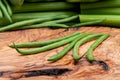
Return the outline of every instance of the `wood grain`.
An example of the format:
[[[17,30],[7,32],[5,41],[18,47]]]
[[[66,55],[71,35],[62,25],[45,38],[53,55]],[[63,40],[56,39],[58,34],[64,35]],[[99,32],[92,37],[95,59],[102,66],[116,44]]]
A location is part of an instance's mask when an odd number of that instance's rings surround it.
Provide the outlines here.
[[[1,75],[0,80],[11,80],[14,78],[18,78],[20,79],[17,80],[119,80],[120,78],[120,59],[120,30],[119,28],[99,27],[95,27],[90,26],[92,27],[82,27],[78,29],[70,29],[66,31],[64,30],[66,29],[56,29],[54,30],[46,28],[36,29],[31,29],[27,30],[17,31],[8,32],[0,33],[0,72],[2,72]],[[111,36],[106,40],[95,50],[93,54],[96,59],[105,61],[109,66],[110,67],[109,71],[106,71],[102,70],[102,67],[98,65],[93,65],[89,63],[85,57],[78,62],[78,64],[74,65],[74,61],[71,55],[72,53],[72,51],[71,51],[64,57],[60,60],[56,62],[52,63],[46,60],[54,54],[56,54],[64,48],[65,46],[60,47],[49,51],[33,55],[31,55],[23,56],[16,52],[15,49],[8,47],[8,45],[14,42],[15,43],[24,42],[41,41],[53,39],[65,36],[66,35],[74,33],[75,31],[81,32],[85,32],[104,33],[109,33]],[[45,69],[48,68],[69,68],[73,70],[60,76],[56,77],[52,76],[39,76],[24,78],[20,78],[19,77],[23,74],[20,72],[35,70]],[[86,52],[89,47],[94,41],[91,41],[81,46],[79,50],[79,54],[82,54]]]

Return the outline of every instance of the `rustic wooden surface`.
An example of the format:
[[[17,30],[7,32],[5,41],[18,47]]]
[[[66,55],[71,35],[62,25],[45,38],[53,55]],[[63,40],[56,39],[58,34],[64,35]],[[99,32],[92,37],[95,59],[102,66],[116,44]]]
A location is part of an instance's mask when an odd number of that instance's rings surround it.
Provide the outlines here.
[[[51,76],[39,76],[24,78],[20,78],[17,80],[120,80],[120,30],[119,28],[99,27],[82,27],[78,29],[70,29],[67,31],[66,31],[63,29],[59,29],[53,30],[46,28],[38,29],[34,29],[19,31],[10,32],[6,32],[0,33],[0,72],[4,72],[1,75],[0,80],[14,80],[12,79],[17,78],[21,75],[21,71],[40,70],[40,69],[53,68],[69,68],[73,70],[62,75],[57,77]],[[102,70],[102,67],[96,64],[97,65],[93,65],[89,63],[85,57],[78,62],[78,64],[74,65],[74,61],[71,55],[72,53],[72,51],[71,51],[64,57],[60,60],[56,62],[52,63],[46,60],[48,59],[48,58],[54,54],[55,54],[62,50],[65,46],[63,46],[59,48],[45,52],[39,54],[23,56],[16,52],[15,50],[7,46],[12,43],[13,43],[33,41],[41,41],[62,37],[66,35],[74,33],[75,31],[84,32],[104,33],[110,33],[111,36],[100,45],[93,53],[95,58],[104,61],[109,65],[110,69],[107,71]],[[80,47],[79,52],[79,54],[85,53],[89,47],[94,41],[90,41],[92,42],[89,42]]]

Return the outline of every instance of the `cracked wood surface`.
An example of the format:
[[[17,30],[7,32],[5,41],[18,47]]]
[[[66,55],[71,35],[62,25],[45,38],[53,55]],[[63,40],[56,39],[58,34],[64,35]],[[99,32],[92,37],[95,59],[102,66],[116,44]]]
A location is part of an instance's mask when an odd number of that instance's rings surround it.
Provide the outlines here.
[[[66,31],[63,29],[56,29],[54,30],[46,28],[36,29],[24,30],[20,31],[6,32],[0,33],[0,80],[11,80],[15,79],[20,80],[119,80],[120,78],[120,34],[120,30],[119,28],[99,27],[82,27],[78,29],[70,29]],[[97,65],[93,65],[89,63],[85,57],[78,62],[78,64],[74,65],[74,61],[71,55],[72,53],[72,51],[71,50],[68,54],[58,61],[53,63],[52,63],[46,60],[54,54],[56,54],[63,49],[66,45],[52,50],[37,54],[33,55],[29,55],[23,56],[16,52],[16,50],[9,47],[7,46],[10,44],[14,42],[15,43],[23,42],[41,41],[53,39],[65,36],[66,35],[74,33],[75,31],[81,32],[85,32],[104,33],[109,33],[111,36],[106,40],[99,46],[95,50],[93,54],[96,59],[105,61],[109,66],[111,68],[107,71],[102,70],[102,67],[96,64]],[[49,69],[52,68],[68,68],[73,70],[60,76],[54,77],[56,76],[38,76],[30,77],[24,78],[26,77],[19,78],[21,75],[26,74],[26,71],[39,70],[45,69]],[[79,54],[82,54],[86,52],[89,47],[94,41],[89,41],[91,42],[86,43],[80,47],[79,52]]]

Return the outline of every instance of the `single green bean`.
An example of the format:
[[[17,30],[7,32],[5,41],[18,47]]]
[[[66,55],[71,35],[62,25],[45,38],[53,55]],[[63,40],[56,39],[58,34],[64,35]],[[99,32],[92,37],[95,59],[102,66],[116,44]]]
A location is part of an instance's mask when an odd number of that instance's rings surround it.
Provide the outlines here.
[[[104,34],[92,34],[90,35],[89,35],[86,37],[78,41],[75,45],[73,51],[73,58],[76,60],[82,59],[80,58],[83,57],[78,55],[79,47],[83,44],[89,41],[99,37],[103,35]]]
[[[56,61],[60,59],[64,56],[66,56],[64,55],[68,53],[67,52],[71,50],[77,41],[87,36],[88,35],[92,34],[90,33],[82,33],[84,34],[80,34],[77,38],[74,39],[76,40],[74,40],[65,48],[60,52],[59,53],[52,56],[47,60],[50,61]]]
[[[17,52],[19,52],[21,54],[25,55],[34,54],[42,52],[56,48],[71,42],[72,41],[78,37],[79,37],[79,34],[77,35],[64,40],[57,42],[54,43],[49,45],[44,46],[40,48],[37,48],[29,50],[19,50],[15,45],[14,43],[14,46]]]
[[[40,18],[28,20],[26,20],[14,23],[7,26],[3,27],[0,28],[0,32],[6,31],[17,28],[21,26],[23,26],[36,23],[40,22],[38,23],[48,21],[61,18],[63,17],[59,16],[61,17],[57,16],[56,16],[54,17],[42,18],[43,19]]]
[[[24,0],[9,0],[13,6],[14,5],[16,7],[21,7],[22,4],[23,6]]]
[[[26,48],[31,47],[38,47],[43,46],[57,42],[62,40],[67,39],[71,37],[73,37],[81,33],[77,32],[76,32],[74,33],[69,35],[61,38],[50,40],[37,42],[28,42],[15,44],[16,47],[19,48],[23,48],[28,47]],[[14,47],[14,45],[10,45],[10,47]]]
[[[102,19],[100,20],[94,20],[96,21],[92,20],[94,21],[89,21],[85,22],[72,25],[72,27],[79,27],[83,26],[92,25],[98,24],[104,21],[106,19]]]
[[[12,30],[17,30],[30,29],[40,28],[49,27],[62,28],[68,28],[70,27],[64,24],[58,24],[54,23],[50,24],[43,23],[39,24],[36,24],[25,26],[18,28]]]
[[[80,17],[77,15],[73,15],[75,16],[65,18],[63,19],[52,21],[46,22],[46,24],[51,23],[65,23],[76,19]]]
[[[92,55],[94,49],[98,46],[106,39],[109,37],[109,34],[105,34],[103,35],[94,42],[90,47],[87,52],[87,57],[90,62],[96,61],[95,60]]]
[[[3,0],[4,3],[6,7],[7,11],[10,16],[12,16],[12,11],[11,7],[7,1],[8,0]]]
[[[3,0],[0,0],[0,8],[3,13],[3,14],[7,20],[11,23],[12,23],[12,20],[9,14],[8,13],[8,12],[5,6],[2,1]]]

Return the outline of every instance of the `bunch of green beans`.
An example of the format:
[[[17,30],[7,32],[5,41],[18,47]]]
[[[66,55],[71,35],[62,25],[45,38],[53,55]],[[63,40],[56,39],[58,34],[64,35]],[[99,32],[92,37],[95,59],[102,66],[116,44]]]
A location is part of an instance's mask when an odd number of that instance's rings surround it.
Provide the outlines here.
[[[73,48],[73,52],[72,57],[73,55],[74,60],[78,61],[79,60],[86,54],[87,54],[88,61],[91,62],[96,62],[104,66],[102,67],[106,70],[108,69],[108,65],[105,62],[101,61],[95,60],[92,55],[94,49],[98,46],[106,39],[109,37],[109,34],[101,34],[85,33],[81,33],[78,32],[74,33],[70,35],[60,38],[46,41],[36,42],[31,42],[21,43],[9,45],[11,47],[16,49],[16,51],[23,55],[27,55],[40,53],[43,52],[59,47],[69,43],[70,44],[61,51],[59,53],[52,56],[47,60],[50,61],[56,61],[62,58],[63,57]],[[90,41],[95,39],[97,39],[90,47],[87,52],[88,53],[86,53],[81,56],[78,55],[79,49],[80,46],[89,41]],[[34,46],[34,49],[26,50],[21,50],[17,48],[33,48]]]
[[[0,0],[0,9],[2,12],[2,13],[6,20],[10,22],[11,23],[12,23],[11,14],[12,16],[12,11],[10,6],[7,1],[8,0]]]

